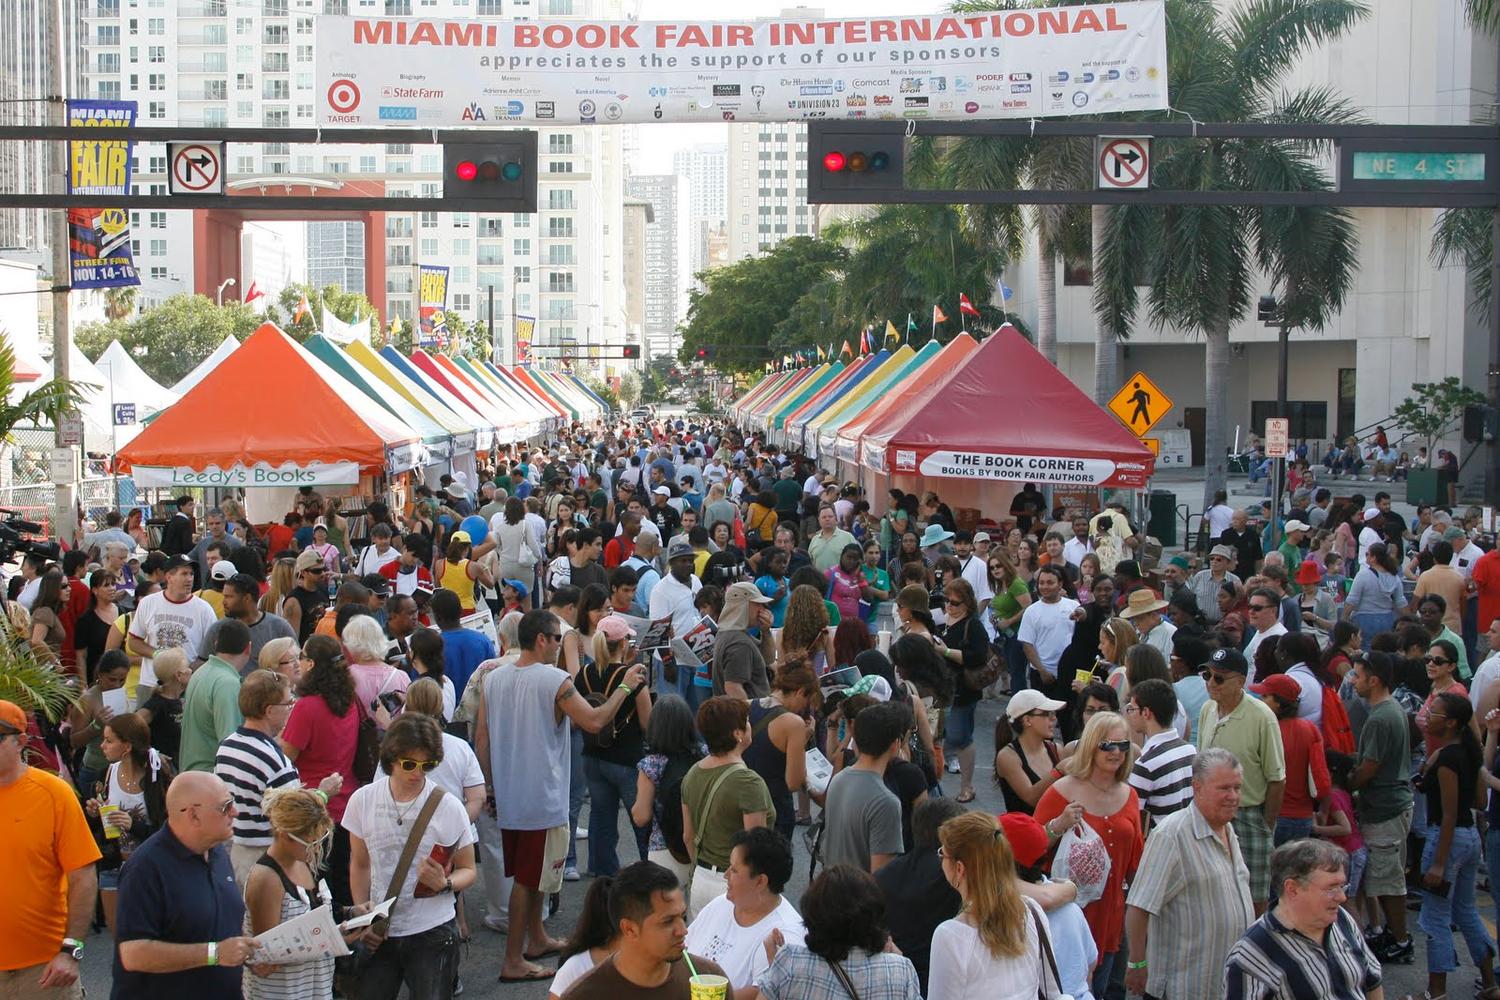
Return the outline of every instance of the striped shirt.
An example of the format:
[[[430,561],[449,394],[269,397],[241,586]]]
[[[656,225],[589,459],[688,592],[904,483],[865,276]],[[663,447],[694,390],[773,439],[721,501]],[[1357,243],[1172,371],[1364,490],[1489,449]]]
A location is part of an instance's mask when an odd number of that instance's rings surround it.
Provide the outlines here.
[[[1126,902],[1150,915],[1147,949],[1147,993],[1159,997],[1210,1000],[1223,996],[1223,959],[1255,918],[1249,891],[1249,873],[1232,826],[1225,829],[1226,844],[1196,807],[1188,807],[1165,818],[1146,841],[1144,853]]]
[[[1153,821],[1158,821],[1192,803],[1192,767],[1197,753],[1194,747],[1179,737],[1175,730],[1168,729],[1147,738],[1129,776],[1129,783],[1137,792],[1142,805]]]
[[[1227,1000],[1297,1000],[1311,996],[1324,1000],[1364,1000],[1367,994],[1382,984],[1382,967],[1365,943],[1362,934],[1345,908],[1337,909],[1334,924],[1325,932],[1323,941],[1316,942],[1282,923],[1273,909],[1255,922],[1229,951],[1224,973],[1224,995]]]
[[[214,773],[228,786],[237,808],[233,829],[233,839],[236,844],[250,847],[269,846],[273,838],[262,804],[263,795],[270,789],[299,783],[299,776],[295,766],[287,757],[273,737],[242,726],[220,743],[215,760]]]

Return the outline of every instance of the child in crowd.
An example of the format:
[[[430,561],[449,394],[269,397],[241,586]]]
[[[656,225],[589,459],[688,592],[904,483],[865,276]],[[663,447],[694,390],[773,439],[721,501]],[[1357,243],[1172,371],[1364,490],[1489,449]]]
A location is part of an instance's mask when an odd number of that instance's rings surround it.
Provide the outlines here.
[[[1370,926],[1367,920],[1368,904],[1362,890],[1362,880],[1368,854],[1361,835],[1350,793],[1350,785],[1355,763],[1354,756],[1328,751],[1327,760],[1332,788],[1315,819],[1313,829],[1314,834],[1343,848],[1349,855],[1345,907],[1362,927]]]

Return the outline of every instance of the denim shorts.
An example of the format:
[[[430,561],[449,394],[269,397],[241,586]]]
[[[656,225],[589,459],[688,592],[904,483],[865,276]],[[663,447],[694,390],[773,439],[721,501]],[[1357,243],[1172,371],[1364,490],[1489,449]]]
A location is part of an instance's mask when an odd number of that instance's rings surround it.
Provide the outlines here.
[[[977,702],[964,705],[953,704],[945,712],[943,745],[946,752],[955,752],[966,748],[973,743]]]

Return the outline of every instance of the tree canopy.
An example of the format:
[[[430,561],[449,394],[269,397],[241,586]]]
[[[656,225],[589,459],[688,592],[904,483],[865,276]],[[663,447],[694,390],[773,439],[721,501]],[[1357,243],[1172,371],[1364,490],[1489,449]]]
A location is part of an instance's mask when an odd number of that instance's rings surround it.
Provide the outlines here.
[[[175,295],[162,303],[137,315],[100,323],[84,324],[75,331],[75,341],[82,352],[91,359],[97,359],[113,340],[118,340],[147,374],[158,383],[170,387],[180,380],[230,336],[242,341],[266,320],[247,305],[232,301],[218,307],[207,295]]]

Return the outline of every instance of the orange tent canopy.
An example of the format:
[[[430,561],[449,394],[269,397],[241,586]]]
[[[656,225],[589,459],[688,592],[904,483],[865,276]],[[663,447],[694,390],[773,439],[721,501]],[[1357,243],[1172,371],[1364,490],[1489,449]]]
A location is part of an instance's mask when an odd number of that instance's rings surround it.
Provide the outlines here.
[[[353,462],[365,473],[380,473],[387,465],[387,449],[417,442],[415,432],[392,418],[364,393],[354,388],[271,323],[264,324],[175,404],[150,424],[118,454],[121,467],[146,466],[191,467],[198,470],[264,463],[270,465]]]

